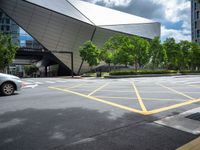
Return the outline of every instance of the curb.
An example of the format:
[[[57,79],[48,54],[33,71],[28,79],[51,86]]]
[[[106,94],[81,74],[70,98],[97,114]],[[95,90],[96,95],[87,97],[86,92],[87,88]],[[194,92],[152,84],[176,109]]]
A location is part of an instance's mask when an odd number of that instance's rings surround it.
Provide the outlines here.
[[[142,75],[120,75],[106,76],[103,78],[133,78],[148,77],[162,77],[175,76],[190,75],[200,75],[200,73],[180,73],[178,74],[148,74],[144,75],[146,74]]]

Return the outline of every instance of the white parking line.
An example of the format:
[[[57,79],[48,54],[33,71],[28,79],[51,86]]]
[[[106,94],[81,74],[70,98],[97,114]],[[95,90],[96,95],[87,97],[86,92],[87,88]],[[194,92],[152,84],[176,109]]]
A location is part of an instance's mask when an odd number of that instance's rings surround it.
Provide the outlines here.
[[[34,82],[35,84],[42,85],[44,83],[40,82]]]
[[[55,82],[63,83],[66,83],[68,81],[61,80],[59,80]]]
[[[44,81],[47,83],[51,83],[52,84],[57,82],[49,81]]]
[[[34,82],[34,80],[24,80],[27,82]]]

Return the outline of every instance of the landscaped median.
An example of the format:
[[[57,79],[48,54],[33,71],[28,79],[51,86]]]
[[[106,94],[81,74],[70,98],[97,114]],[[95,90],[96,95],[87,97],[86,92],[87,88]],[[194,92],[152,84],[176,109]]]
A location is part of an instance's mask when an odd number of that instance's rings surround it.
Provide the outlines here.
[[[116,70],[118,71],[114,71],[110,72],[109,76],[104,76],[107,78],[120,78],[124,77],[122,78],[141,77],[150,77],[165,76],[169,76],[186,75],[200,75],[200,71],[183,70],[182,71],[176,70],[136,70],[138,71],[134,70]]]

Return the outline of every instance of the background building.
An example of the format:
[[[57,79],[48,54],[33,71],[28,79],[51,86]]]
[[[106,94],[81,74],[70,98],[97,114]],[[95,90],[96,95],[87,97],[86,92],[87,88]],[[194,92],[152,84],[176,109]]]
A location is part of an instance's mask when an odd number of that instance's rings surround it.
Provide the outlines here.
[[[192,41],[193,41],[200,44],[200,1],[198,0],[191,0],[191,22],[192,28],[191,26],[192,30]]]
[[[0,32],[4,33],[9,34],[12,36],[12,42],[16,44],[16,45],[20,45],[19,34],[20,29],[18,25],[5,14],[0,10]]]
[[[43,47],[34,39],[27,33],[21,29],[20,38],[20,47],[30,48],[35,49],[39,49]]]

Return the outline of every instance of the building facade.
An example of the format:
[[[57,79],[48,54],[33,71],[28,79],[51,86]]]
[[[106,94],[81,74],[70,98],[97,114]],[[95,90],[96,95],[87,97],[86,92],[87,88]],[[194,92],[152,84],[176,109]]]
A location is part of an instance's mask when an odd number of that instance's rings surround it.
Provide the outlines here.
[[[12,42],[17,45],[20,45],[19,32],[20,29],[18,25],[12,20],[4,13],[1,10],[0,13],[0,32],[11,35],[12,39]]]
[[[60,63],[64,65],[69,69],[73,70],[76,75],[79,69],[82,60],[79,55],[79,47],[85,42],[89,40],[93,41],[96,45],[100,47],[104,44],[106,40],[112,36],[119,34],[130,35],[134,35],[142,37],[148,39],[152,39],[157,36],[160,36],[160,23],[155,21],[107,8],[86,2],[78,0],[18,0],[0,0],[0,8],[4,11],[16,21],[20,26],[22,28],[41,44],[44,48],[52,52],[53,55],[58,59]],[[81,72],[88,71],[90,68],[88,64],[84,62]],[[74,53],[73,54],[73,60],[70,54]],[[72,61],[74,66],[72,69]],[[62,52],[66,52],[65,54]]]
[[[192,41],[197,43],[200,44],[200,1],[198,0],[191,0],[191,21],[192,37]]]

